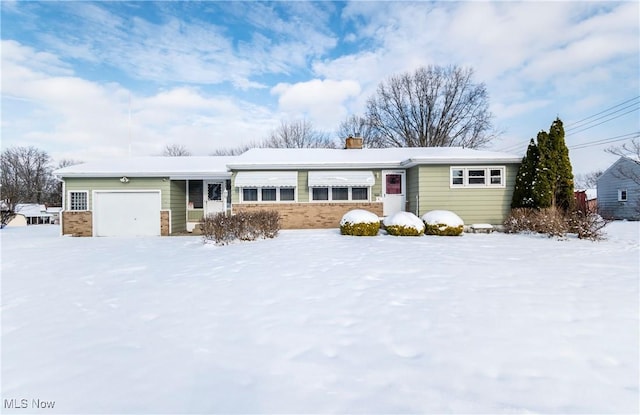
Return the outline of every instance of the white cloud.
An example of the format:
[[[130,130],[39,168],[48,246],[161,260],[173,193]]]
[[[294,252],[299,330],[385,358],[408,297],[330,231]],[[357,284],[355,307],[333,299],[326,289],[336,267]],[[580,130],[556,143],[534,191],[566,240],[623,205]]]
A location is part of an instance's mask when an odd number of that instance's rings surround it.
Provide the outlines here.
[[[317,128],[334,131],[342,120],[350,114],[348,106],[349,101],[360,94],[360,86],[358,82],[351,80],[323,80],[315,79],[310,81],[293,84],[281,83],[272,88],[271,93],[278,96],[279,109],[289,118],[309,118]]]
[[[2,66],[2,91],[3,103],[2,126],[3,147],[14,145],[33,145],[48,151],[56,158],[71,158],[83,160],[126,155],[130,147],[135,155],[157,155],[166,144],[183,144],[195,154],[205,155],[220,147],[230,147],[264,138],[267,132],[276,125],[273,114],[265,108],[230,97],[208,95],[195,88],[173,87],[147,95],[138,94],[115,83],[96,83],[73,76],[49,75],[42,62],[49,62],[51,71],[58,71],[59,61],[55,56],[41,53],[16,43],[3,41]],[[28,57],[41,57],[32,61]]]

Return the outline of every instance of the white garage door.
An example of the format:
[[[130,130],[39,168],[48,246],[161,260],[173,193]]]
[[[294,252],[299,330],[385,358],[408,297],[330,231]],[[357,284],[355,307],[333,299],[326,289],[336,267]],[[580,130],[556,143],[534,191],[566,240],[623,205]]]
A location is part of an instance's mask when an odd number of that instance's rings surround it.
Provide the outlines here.
[[[94,236],[153,236],[160,235],[160,192],[95,192],[93,201],[94,229]]]

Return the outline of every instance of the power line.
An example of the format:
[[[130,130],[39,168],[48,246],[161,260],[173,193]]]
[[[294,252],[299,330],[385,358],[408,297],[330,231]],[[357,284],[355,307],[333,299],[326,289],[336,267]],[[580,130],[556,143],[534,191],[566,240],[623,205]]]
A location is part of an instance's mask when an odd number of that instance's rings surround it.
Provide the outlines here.
[[[568,146],[568,148],[573,150],[591,147],[607,144],[615,142],[623,141],[635,138],[640,137],[640,131],[635,131],[637,132],[629,133],[625,134],[607,138],[595,140],[588,142],[575,145],[571,146]]]
[[[621,117],[630,113],[638,111],[639,108],[634,108],[634,109],[605,120],[601,122],[584,128],[580,130],[570,132],[569,134],[565,134],[565,137],[567,137],[575,134],[581,132],[585,131],[605,123]]]
[[[569,124],[565,127],[569,128],[572,126],[580,123],[587,120],[616,108],[625,104],[632,101],[637,100],[640,96],[640,95],[635,97],[618,104],[608,108],[602,111],[582,119],[572,123]]]

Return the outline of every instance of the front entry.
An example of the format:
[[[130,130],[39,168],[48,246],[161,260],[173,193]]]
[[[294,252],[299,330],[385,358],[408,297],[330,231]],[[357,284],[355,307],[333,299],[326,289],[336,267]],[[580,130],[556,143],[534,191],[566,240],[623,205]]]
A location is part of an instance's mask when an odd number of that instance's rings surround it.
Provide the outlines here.
[[[203,195],[204,199],[204,211],[205,215],[218,213],[226,211],[226,190],[224,181],[205,181],[205,191]]]
[[[389,216],[401,211],[405,211],[406,197],[405,170],[389,170],[387,171],[382,171],[382,178],[383,214],[385,216]]]

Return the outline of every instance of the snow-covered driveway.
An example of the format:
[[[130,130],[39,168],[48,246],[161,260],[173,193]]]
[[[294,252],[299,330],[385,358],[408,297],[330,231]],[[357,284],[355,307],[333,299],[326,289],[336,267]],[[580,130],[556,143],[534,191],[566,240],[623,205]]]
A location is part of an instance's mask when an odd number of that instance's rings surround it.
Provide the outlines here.
[[[455,237],[341,237],[336,230],[283,232],[277,239],[219,247],[203,245],[199,237],[115,238],[61,238],[55,226],[2,229],[2,395],[3,413],[45,413],[34,408],[37,400],[56,403],[52,412],[67,413],[435,413],[638,413],[639,345],[639,224],[622,222],[609,225],[609,240],[597,243],[575,240],[560,241],[537,236],[492,234]]]

